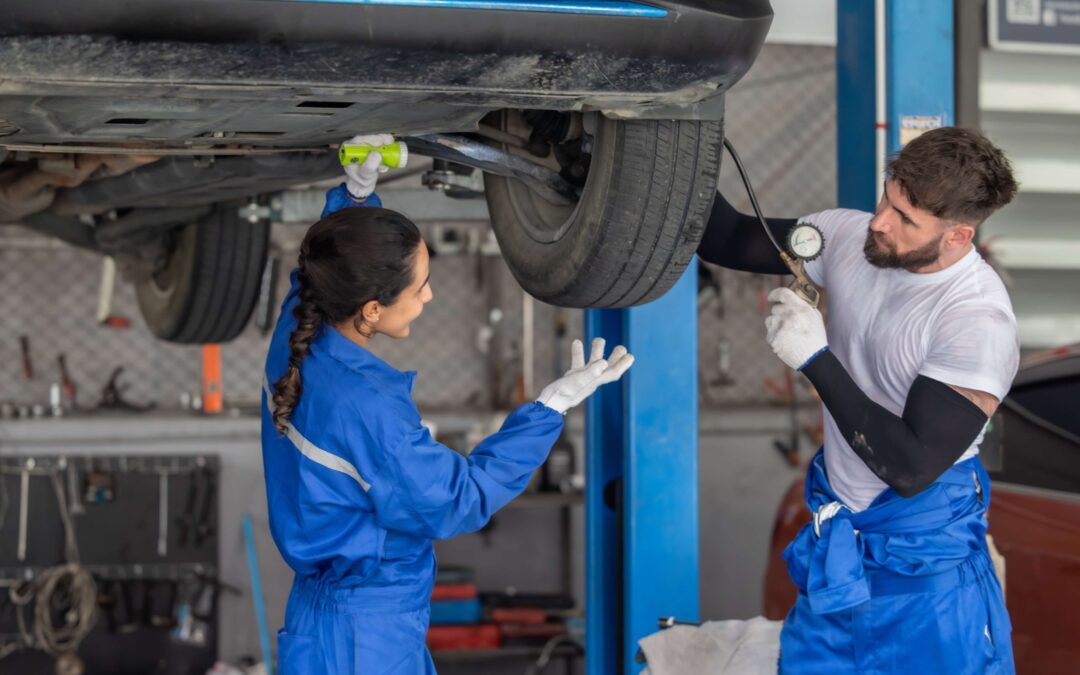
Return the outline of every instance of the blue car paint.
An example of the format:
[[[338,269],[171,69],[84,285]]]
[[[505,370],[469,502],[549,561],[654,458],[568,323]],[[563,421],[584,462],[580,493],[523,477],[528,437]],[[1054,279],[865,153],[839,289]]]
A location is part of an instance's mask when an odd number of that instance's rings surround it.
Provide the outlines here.
[[[292,0],[300,2],[316,2],[340,4],[416,7],[442,9],[523,11],[647,18],[662,18],[668,15],[667,10],[635,2],[612,0],[436,0]]]

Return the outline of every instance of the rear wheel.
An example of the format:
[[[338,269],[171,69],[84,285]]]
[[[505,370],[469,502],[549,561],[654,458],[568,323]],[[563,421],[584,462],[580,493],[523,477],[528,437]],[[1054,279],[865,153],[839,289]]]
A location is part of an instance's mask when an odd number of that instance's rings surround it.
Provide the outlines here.
[[[722,121],[611,120],[598,114],[587,115],[580,123],[580,137],[554,140],[555,152],[545,160],[535,157],[536,132],[541,128],[536,118],[509,111],[500,114],[501,129],[533,140],[523,148],[506,148],[561,172],[566,179],[584,184],[578,202],[560,206],[547,201],[516,180],[485,174],[485,188],[494,229],[507,263],[524,290],[542,301],[569,307],[625,307],[646,303],[662,295],[680,278],[700,242],[717,187],[723,138]],[[563,124],[561,130],[573,129],[573,124]]]
[[[238,217],[236,206],[221,206],[200,222],[184,226],[172,232],[173,246],[166,265],[149,280],[136,284],[137,300],[144,319],[153,333],[164,340],[180,343],[217,343],[230,341],[242,331],[251,315],[257,299],[269,244],[270,226],[265,220],[253,223]]]

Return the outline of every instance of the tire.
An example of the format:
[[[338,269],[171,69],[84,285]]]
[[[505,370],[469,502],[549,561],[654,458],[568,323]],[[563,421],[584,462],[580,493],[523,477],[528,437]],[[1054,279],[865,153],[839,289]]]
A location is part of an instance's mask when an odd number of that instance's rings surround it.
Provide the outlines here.
[[[189,344],[223,343],[233,339],[244,329],[257,301],[270,238],[270,224],[265,221],[252,223],[237,216],[237,206],[218,206],[204,221],[179,228],[173,232],[174,246],[165,267],[149,281],[136,284],[136,296],[144,320],[154,334],[165,341]]]
[[[723,121],[696,121],[612,120],[596,114],[591,157],[582,195],[576,205],[558,206],[545,201],[516,180],[485,174],[485,188],[493,226],[504,256],[514,276],[527,292],[546,303],[570,307],[626,307],[646,303],[661,296],[682,276],[702,237],[717,187],[723,139]],[[520,118],[515,130],[514,113],[503,113],[503,128],[521,133]]]

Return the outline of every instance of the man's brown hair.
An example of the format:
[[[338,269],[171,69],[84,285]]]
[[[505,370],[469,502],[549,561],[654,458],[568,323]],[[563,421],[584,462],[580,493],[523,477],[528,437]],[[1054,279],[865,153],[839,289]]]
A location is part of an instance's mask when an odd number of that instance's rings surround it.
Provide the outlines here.
[[[926,210],[945,220],[977,226],[994,212],[1011,201],[1018,189],[1009,161],[1001,151],[979,132],[957,127],[945,127],[927,131],[910,142],[897,154],[890,159],[886,169],[887,176],[895,180],[913,206]]]

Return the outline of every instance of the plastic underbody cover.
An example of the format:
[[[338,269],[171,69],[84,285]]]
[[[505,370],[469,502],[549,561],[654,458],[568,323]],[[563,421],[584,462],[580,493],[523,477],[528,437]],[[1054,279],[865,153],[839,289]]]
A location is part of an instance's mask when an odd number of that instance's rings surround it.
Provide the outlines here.
[[[648,3],[667,12],[660,18],[320,2],[158,0],[139,3],[9,0],[0,23],[0,62],[5,64],[0,86],[0,142],[30,144],[79,143],[235,143],[254,146],[299,147],[339,142],[343,128],[352,133],[389,130],[408,135],[473,129],[487,111],[505,108],[602,111],[609,116],[629,118],[720,119],[723,92],[746,73],[760,49],[773,15],[767,0],[736,0]]]

